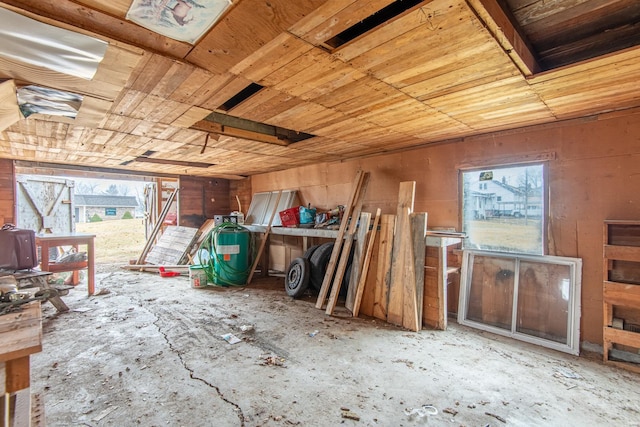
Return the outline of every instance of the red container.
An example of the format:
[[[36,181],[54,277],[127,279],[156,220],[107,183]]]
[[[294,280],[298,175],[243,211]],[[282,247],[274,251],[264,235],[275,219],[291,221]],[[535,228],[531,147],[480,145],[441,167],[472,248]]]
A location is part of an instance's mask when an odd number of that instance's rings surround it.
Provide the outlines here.
[[[279,212],[280,219],[283,226],[288,227],[296,227],[299,223],[299,207],[293,207],[295,208],[290,208]]]

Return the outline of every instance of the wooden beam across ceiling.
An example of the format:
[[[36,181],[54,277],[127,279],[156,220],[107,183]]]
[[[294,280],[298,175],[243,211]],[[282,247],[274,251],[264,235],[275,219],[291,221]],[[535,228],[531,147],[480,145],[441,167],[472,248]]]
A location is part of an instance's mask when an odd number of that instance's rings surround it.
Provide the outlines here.
[[[496,0],[466,0],[466,2],[484,24],[496,40],[525,76],[531,76],[540,72],[541,68],[534,53],[530,48],[526,40],[514,26],[507,15]]]

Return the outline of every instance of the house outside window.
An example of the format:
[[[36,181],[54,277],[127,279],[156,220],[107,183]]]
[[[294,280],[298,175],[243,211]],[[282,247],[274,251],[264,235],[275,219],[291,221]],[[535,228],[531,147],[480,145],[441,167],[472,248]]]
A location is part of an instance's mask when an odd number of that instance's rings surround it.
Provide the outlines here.
[[[546,202],[548,193],[544,164],[519,165],[461,171],[462,219],[462,229],[466,234],[464,248],[471,249],[515,253],[543,255],[546,247],[545,228],[547,206]]]

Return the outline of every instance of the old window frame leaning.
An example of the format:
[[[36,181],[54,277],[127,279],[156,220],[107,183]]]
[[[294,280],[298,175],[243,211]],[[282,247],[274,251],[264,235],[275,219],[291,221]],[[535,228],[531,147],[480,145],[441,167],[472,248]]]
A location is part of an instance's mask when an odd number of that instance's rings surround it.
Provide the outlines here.
[[[575,355],[579,355],[581,299],[581,282],[582,260],[577,258],[509,254],[485,251],[464,250],[463,257],[458,314],[458,322],[464,325]],[[541,272],[540,266],[549,265],[547,279],[559,268],[567,267],[568,277],[561,281],[561,285],[554,289],[550,287],[547,293],[538,290],[526,292],[526,287],[529,279],[531,268],[520,268],[535,265]],[[513,263],[514,271],[500,268],[495,275],[496,281],[510,281],[509,276],[513,275],[512,294],[509,302],[509,290],[496,291],[496,286],[491,288],[486,277],[474,281],[474,266],[477,260],[482,261],[496,259],[496,265]],[[565,341],[549,339],[542,336],[550,326],[546,322],[535,322],[539,334],[527,333],[522,326],[525,322],[539,319],[520,317],[519,307],[523,313],[532,311],[553,320],[566,316],[566,328],[564,332]],[[489,318],[500,317],[491,312],[491,302],[486,303],[482,296],[483,291],[487,292],[489,297],[496,298],[502,297],[504,301],[498,301],[497,306],[511,305],[510,316],[504,321],[509,322],[501,327],[497,325],[498,321],[492,323],[490,319],[484,322],[469,314],[471,301],[477,304],[479,292],[482,312],[489,311]],[[561,301],[566,295],[566,312],[560,309],[550,313],[549,308],[558,305],[549,303],[549,300],[559,301],[557,295],[553,295],[554,290],[561,293]],[[482,286],[471,289],[479,281]],[[523,294],[523,300],[518,299]],[[552,280],[545,281],[550,284]]]

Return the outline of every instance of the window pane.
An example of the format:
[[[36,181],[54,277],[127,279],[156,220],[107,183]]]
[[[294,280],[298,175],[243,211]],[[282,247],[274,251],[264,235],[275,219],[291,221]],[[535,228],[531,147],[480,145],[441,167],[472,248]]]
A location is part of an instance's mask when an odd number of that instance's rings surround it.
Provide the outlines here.
[[[463,230],[467,235],[465,242],[465,248],[515,253],[544,254],[544,202],[546,193],[544,179],[543,164],[523,166],[498,168],[479,171],[467,171],[462,173],[462,202]]]
[[[567,330],[569,311],[569,306],[571,287],[571,271],[569,265],[558,265],[525,261],[521,261],[519,272],[517,312],[517,323],[516,330],[521,333],[562,343],[568,344]]]
[[[515,278],[515,259],[484,256],[473,256],[472,276],[469,287],[469,296],[467,300],[467,319],[477,322],[511,331],[512,319],[513,294]]]

